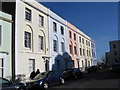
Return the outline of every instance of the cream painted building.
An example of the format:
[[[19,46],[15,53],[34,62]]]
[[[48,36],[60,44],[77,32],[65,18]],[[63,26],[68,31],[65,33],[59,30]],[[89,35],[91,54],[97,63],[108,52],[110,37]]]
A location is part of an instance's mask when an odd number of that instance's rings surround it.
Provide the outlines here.
[[[48,66],[47,67],[46,62],[49,58],[49,52],[48,35],[48,9],[39,3],[35,0],[16,0],[16,2],[8,3],[4,3],[3,5],[5,10],[10,13],[13,14],[14,25],[13,32],[14,38],[12,39],[16,41],[13,41],[14,49],[13,53],[14,53],[12,60],[13,60],[13,77],[17,76],[15,75],[23,74],[27,77],[29,77],[31,72],[34,70],[40,69],[40,73],[41,72],[45,71]],[[8,7],[7,9],[4,7]]]
[[[86,67],[92,66],[92,49],[91,45],[92,41],[91,42],[92,39],[84,33],[78,29],[77,28],[78,38],[78,51],[79,55],[78,53],[79,57],[79,60],[78,58],[79,63],[79,67],[82,68],[80,69],[84,71]]]
[[[16,40],[15,44],[16,52],[15,51],[16,57],[15,56],[16,61],[15,65],[16,71],[16,75],[21,74],[25,74],[27,78],[33,70],[40,69],[41,72],[45,71],[46,67],[46,59],[49,59],[49,55],[48,32],[48,19],[47,15],[48,13],[48,9],[34,0],[29,0],[29,2],[22,0],[18,0],[18,2],[16,4],[16,28],[15,26],[16,32]]]

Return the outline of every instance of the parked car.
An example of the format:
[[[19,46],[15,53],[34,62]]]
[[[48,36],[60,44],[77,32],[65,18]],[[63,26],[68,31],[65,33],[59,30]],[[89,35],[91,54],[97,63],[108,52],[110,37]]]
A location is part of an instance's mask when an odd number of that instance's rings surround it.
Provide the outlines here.
[[[63,76],[65,80],[74,79],[78,79],[83,77],[83,74],[79,68],[74,68],[72,69],[68,69],[64,70],[63,75]]]
[[[26,88],[25,84],[21,83],[13,83],[13,82],[8,80],[4,78],[0,78],[0,89],[5,90],[26,90]]]
[[[115,63],[113,64],[112,64],[111,68],[110,66],[110,71],[115,72],[120,72],[120,63]]]
[[[91,66],[87,68],[87,73],[98,72],[99,72],[99,67],[97,66]]]
[[[46,71],[48,72],[44,72],[39,74],[32,80],[27,80],[23,83],[26,83],[28,89],[37,88],[45,88],[46,89],[50,87],[48,86],[59,85],[66,83],[65,82],[63,76],[62,78],[62,73],[61,72],[53,71]]]

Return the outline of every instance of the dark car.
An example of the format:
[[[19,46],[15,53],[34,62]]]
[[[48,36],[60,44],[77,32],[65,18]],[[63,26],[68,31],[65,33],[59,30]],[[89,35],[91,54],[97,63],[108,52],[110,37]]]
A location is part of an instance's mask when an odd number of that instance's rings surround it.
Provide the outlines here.
[[[110,66],[110,71],[115,72],[120,72],[120,63],[115,63],[113,64],[112,64],[111,68]]]
[[[99,72],[99,67],[97,66],[92,66],[87,68],[87,73],[98,72]]]
[[[72,69],[68,69],[64,70],[63,75],[63,76],[65,80],[74,79],[78,79],[83,77],[83,74],[79,68],[74,68]]]
[[[21,83],[13,83],[13,82],[8,80],[4,78],[0,78],[0,89],[3,90],[26,90],[26,88],[25,84]]]
[[[48,72],[44,72],[39,74],[32,80],[27,81],[25,82],[28,88],[28,89],[37,88],[35,89],[42,88],[48,88],[50,86],[64,84],[65,82],[63,76],[62,78],[62,73],[61,72],[53,71],[46,71]]]

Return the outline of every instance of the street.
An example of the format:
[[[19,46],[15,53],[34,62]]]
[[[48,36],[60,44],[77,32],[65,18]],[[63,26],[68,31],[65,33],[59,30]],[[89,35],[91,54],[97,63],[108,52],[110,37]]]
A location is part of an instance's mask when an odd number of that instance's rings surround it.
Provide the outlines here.
[[[66,83],[64,85],[51,87],[52,88],[119,88],[120,90],[120,73],[116,73],[104,71],[95,73],[86,74],[88,73],[84,74],[84,78],[78,80],[74,80],[66,81]]]

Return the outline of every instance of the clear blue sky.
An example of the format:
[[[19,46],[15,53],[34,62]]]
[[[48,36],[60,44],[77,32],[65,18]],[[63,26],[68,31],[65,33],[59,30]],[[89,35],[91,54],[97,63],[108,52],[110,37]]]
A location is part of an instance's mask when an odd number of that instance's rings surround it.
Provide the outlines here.
[[[104,53],[109,51],[109,41],[113,40],[117,40],[118,38],[118,8],[117,3],[113,2],[44,2],[44,3],[42,2],[43,5],[49,8],[54,12],[74,25],[93,39],[95,40],[97,55],[98,59],[105,55],[106,54]]]

